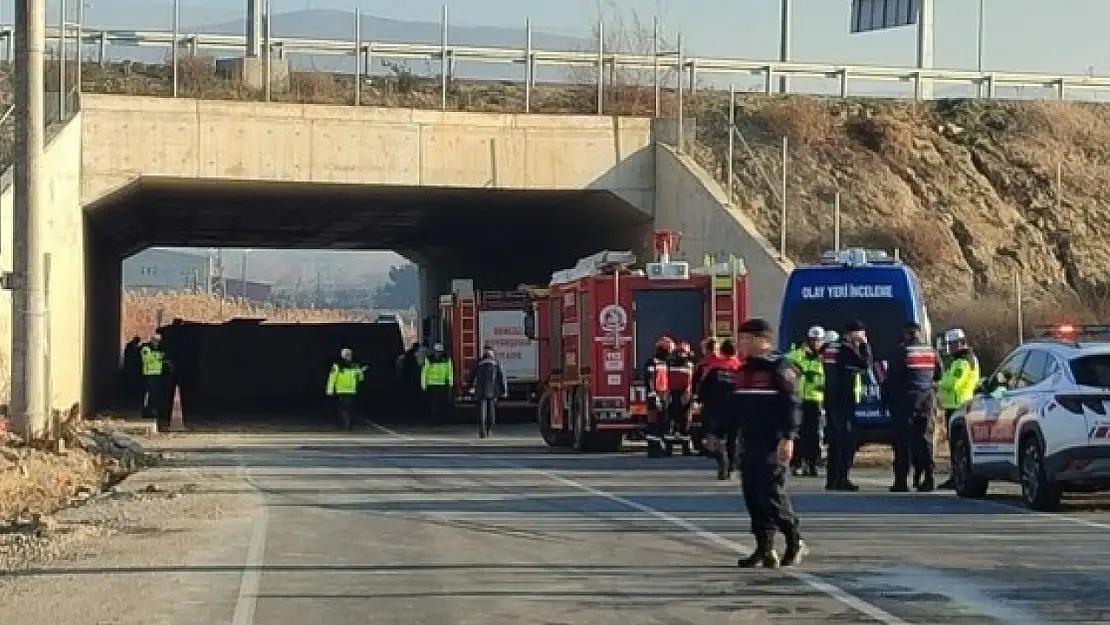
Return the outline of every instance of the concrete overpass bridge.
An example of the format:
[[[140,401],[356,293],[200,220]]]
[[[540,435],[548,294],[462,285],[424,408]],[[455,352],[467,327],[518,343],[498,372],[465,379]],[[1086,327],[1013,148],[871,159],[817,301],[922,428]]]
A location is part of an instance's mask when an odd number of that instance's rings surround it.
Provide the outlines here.
[[[775,316],[786,270],[774,252],[737,211],[725,207],[725,195],[709,175],[668,144],[670,121],[635,118],[463,113],[309,105],[84,95],[81,110],[46,147],[48,217],[43,248],[51,255],[48,302],[51,395],[56,410],[81,402],[88,410],[103,407],[113,383],[119,354],[121,260],[149,246],[253,247],[331,249],[394,249],[420,265],[426,302],[446,290],[451,278],[468,277],[484,288],[546,281],[551,272],[601,248],[647,251],[653,226],[683,231],[682,253],[696,261],[706,252],[732,252],[744,257],[752,277],[754,314]],[[0,264],[11,268],[11,188],[2,195]],[[10,305],[0,304],[0,343],[10,346]]]

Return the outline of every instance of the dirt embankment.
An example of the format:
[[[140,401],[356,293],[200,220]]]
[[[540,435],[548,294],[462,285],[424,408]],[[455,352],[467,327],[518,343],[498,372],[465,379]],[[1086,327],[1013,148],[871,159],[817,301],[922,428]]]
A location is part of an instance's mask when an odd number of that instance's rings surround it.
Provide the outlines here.
[[[942,325],[961,325],[972,331],[992,361],[1016,336],[1016,289],[1020,280],[1028,324],[1057,319],[1092,320],[1110,312],[1110,283],[1103,270],[1110,262],[1110,159],[1104,147],[1110,140],[1110,106],[1089,103],[1032,101],[1018,102],[966,100],[923,103],[806,97],[745,97],[738,102],[737,121],[756,158],[738,146],[734,160],[740,204],[772,242],[779,239],[780,206],[760,170],[775,182],[781,174],[781,137],[789,137],[788,192],[788,252],[794,260],[811,261],[833,244],[833,195],[841,193],[843,244],[898,250],[921,275],[932,311]],[[703,104],[697,127],[703,163],[720,172],[727,161],[727,105],[718,98]]]

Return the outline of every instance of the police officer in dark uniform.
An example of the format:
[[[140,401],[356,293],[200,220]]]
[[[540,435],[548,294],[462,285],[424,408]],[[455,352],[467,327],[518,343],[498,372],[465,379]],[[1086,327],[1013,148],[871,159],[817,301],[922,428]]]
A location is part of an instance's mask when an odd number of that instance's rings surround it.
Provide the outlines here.
[[[933,417],[936,401],[934,386],[943,374],[940,359],[935,350],[922,339],[920,325],[910,322],[905,327],[905,339],[890,362],[884,388],[894,427],[894,481],[890,492],[908,492],[907,478],[911,463],[914,469],[914,487],[920,492],[930,492],[935,489],[932,441],[933,435]]]
[[[856,319],[846,324],[844,335],[836,346],[835,361],[826,378],[825,405],[831,436],[826,485],[826,490],[845,491],[858,491],[859,487],[850,481],[849,474],[853,465],[857,446],[855,438],[855,412],[861,397],[863,377],[869,375],[872,365],[872,358],[864,324]]]
[[[726,339],[721,345],[719,356],[706,364],[697,381],[696,393],[701,404],[701,418],[707,433],[716,443],[712,452],[716,460],[719,480],[727,480],[735,470],[737,459],[738,424],[731,409],[732,395],[735,385],[735,377],[741,366],[734,342]]]
[[[798,392],[797,373],[786,358],[772,353],[772,328],[766,320],[755,318],[744,322],[738,329],[745,339],[747,356],[735,379],[733,411],[739,421],[743,450],[741,465],[741,480],[745,503],[751,519],[751,529],[757,544],[755,552],[737,562],[741,568],[792,566],[800,563],[808,550],[800,534],[799,523],[786,490],[786,480],[801,422],[801,402]],[[785,535],[786,549],[781,560],[773,547],[776,529]]]

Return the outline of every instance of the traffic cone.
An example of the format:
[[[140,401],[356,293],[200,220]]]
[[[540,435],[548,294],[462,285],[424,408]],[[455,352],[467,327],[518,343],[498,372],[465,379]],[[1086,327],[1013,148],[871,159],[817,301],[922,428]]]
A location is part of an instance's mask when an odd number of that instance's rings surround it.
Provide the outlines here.
[[[174,432],[184,432],[185,428],[183,420],[183,414],[179,386],[174,385],[174,391],[173,402],[170,416],[169,431]]]

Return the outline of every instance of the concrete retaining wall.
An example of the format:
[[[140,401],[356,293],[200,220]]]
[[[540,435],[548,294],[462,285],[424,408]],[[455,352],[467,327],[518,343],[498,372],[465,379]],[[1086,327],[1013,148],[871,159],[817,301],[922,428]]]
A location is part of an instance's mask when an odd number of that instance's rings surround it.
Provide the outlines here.
[[[142,175],[204,178],[521,189],[609,189],[649,213],[653,204],[654,177],[650,119],[604,117],[466,113],[358,107],[90,95],[82,97],[84,137],[82,196],[86,204]]]
[[[749,273],[751,316],[764,318],[777,325],[786,278],[793,265],[788,261],[781,261],[777,252],[741,212],[728,206],[727,194],[715,180],[690,157],[678,154],[671,146],[656,143],[656,192],[655,227],[677,230],[683,234],[680,244],[682,255],[695,264],[699,264],[705,254],[734,254],[744,259]]]
[[[85,239],[83,215],[79,201],[80,187],[81,120],[79,114],[47,146],[45,155],[46,181],[45,196],[47,207],[42,233],[44,252],[51,254],[48,289],[50,365],[50,378],[53,409],[68,410],[72,405],[81,401],[84,358],[83,349],[86,298],[84,259]],[[12,299],[10,291],[1,291],[0,296],[0,397],[5,404],[9,400]],[[13,263],[12,232],[14,189],[9,187],[0,197],[0,268],[10,272]]]

